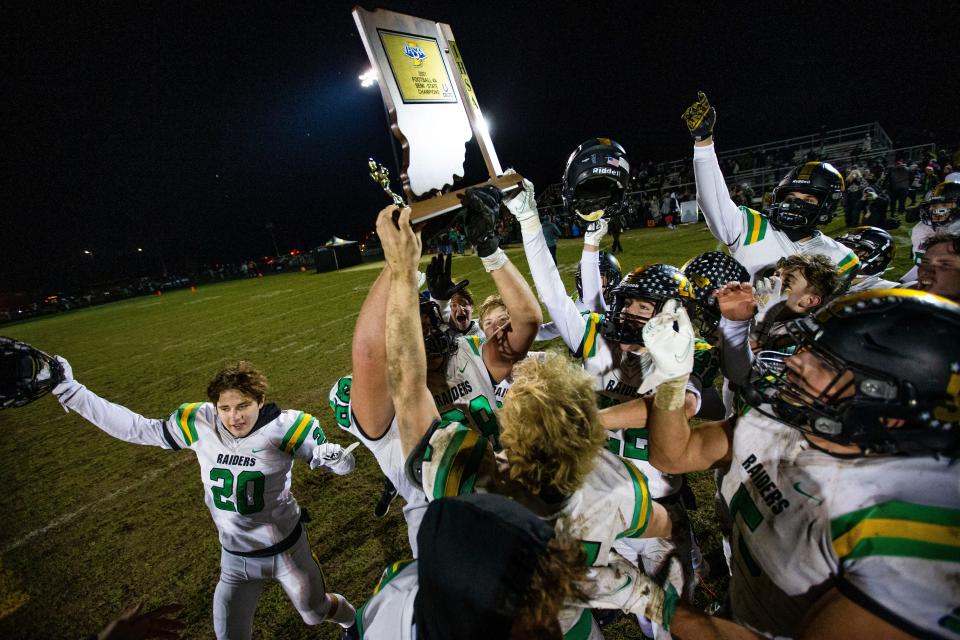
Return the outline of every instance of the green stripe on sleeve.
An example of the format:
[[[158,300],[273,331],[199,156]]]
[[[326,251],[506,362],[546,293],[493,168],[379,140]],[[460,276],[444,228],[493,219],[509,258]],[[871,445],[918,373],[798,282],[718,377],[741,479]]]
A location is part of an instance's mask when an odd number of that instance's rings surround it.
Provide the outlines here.
[[[743,244],[747,245],[751,244],[751,238],[753,234],[755,223],[755,217],[751,211],[751,210],[745,207],[741,206],[741,210],[746,218],[747,228],[744,237]]]
[[[434,482],[434,499],[439,499],[444,497],[444,491],[449,473],[451,471],[453,462],[468,431],[468,429],[462,425],[458,425],[453,436],[446,448],[437,470]]]
[[[312,418],[308,423],[301,431],[291,451],[292,454],[296,453],[307,437],[311,432],[314,426],[318,426],[319,424],[316,418]]]
[[[279,447],[280,450],[286,451],[289,443],[302,419],[304,415],[304,412],[299,412],[293,422],[291,426],[287,431],[282,440]]]
[[[872,556],[894,556],[926,559],[935,561],[954,562],[960,562],[960,553],[956,546],[939,544],[930,542],[900,538],[873,537],[860,540],[849,553],[841,558],[845,562],[856,559]]]
[[[960,527],[960,509],[953,509],[924,505],[902,501],[888,501],[852,512],[838,517],[831,520],[831,537],[836,539],[853,528],[867,518],[902,520],[955,527]]]
[[[584,608],[576,623],[563,636],[564,640],[587,640],[591,635],[593,618],[590,609]]]
[[[758,242],[763,240],[767,231],[768,225],[768,220],[764,217],[757,213],[757,217],[760,222],[760,228],[757,240]]]

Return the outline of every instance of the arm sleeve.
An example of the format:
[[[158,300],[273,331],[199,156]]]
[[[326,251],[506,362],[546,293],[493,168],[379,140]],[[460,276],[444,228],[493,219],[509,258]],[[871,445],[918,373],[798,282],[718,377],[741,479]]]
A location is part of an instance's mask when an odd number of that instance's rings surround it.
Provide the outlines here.
[[[580,264],[581,268],[581,278],[583,293],[583,302],[590,311],[603,312],[607,310],[602,291],[602,280],[599,268],[599,251],[583,251]]]
[[[743,216],[739,208],[731,199],[712,144],[708,146],[694,147],[694,169],[698,202],[713,235],[732,249],[736,248],[741,238],[743,226]]]
[[[723,374],[730,382],[739,386],[745,385],[748,381],[754,357],[749,344],[750,321],[732,321],[722,317],[719,327],[721,343],[720,350],[720,368]]]
[[[303,445],[296,449],[294,453],[295,457],[308,463],[313,459],[313,454],[316,447],[327,442],[324,432],[317,417],[312,417],[307,426],[308,431]]]
[[[434,302],[439,306],[442,320],[445,323],[449,323],[450,319],[450,300],[439,300],[435,298],[431,295],[430,299]]]
[[[573,300],[567,295],[557,267],[549,253],[543,233],[540,229],[533,231],[523,230],[523,239],[526,256],[538,295],[546,307],[557,330],[570,350],[576,351],[580,344],[587,322],[581,314]]]
[[[548,322],[541,325],[536,338],[537,341],[548,341],[559,337],[560,335],[554,322]]]
[[[122,406],[103,399],[78,382],[72,381],[58,394],[58,400],[66,410],[75,412],[111,436],[129,443],[156,446],[167,449],[178,449],[189,447],[196,438],[189,442],[183,430],[177,426],[177,420],[182,414],[187,433],[191,432],[190,411],[184,413],[185,407],[190,407],[194,415],[199,405],[184,405],[167,420],[146,418]]]

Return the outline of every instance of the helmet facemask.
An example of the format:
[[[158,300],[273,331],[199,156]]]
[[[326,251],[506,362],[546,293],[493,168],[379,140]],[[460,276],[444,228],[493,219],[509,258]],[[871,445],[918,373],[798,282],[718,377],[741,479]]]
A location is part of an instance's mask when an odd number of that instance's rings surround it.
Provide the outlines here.
[[[822,203],[823,199],[822,195],[813,192],[809,193],[819,199],[817,204],[810,203],[791,195],[794,192],[808,193],[807,191],[794,188],[789,188],[789,193],[784,193],[779,186],[774,192],[773,204],[767,209],[766,214],[777,227],[784,229],[810,229],[819,224],[826,223],[832,218],[832,214],[825,210]]]
[[[935,229],[952,221],[956,216],[958,212],[958,204],[956,200],[949,200],[942,197],[936,197],[921,203],[919,208],[921,221]]]
[[[643,345],[643,328],[650,319],[661,311],[665,300],[658,300],[641,297],[629,297],[621,293],[614,292],[612,305],[606,315],[606,320],[601,334],[609,340],[623,344]],[[654,305],[654,310],[650,317],[643,316],[627,312],[626,309],[634,299]]]

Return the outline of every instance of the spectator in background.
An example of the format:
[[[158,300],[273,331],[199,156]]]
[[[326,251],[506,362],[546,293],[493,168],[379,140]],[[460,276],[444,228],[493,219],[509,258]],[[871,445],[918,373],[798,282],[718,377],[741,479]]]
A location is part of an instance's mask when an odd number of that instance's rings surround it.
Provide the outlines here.
[[[912,179],[912,175],[910,171],[902,160],[897,160],[894,165],[887,169],[887,184],[891,208],[890,212],[893,216],[904,213],[906,202]]]
[[[910,201],[910,205],[914,206],[916,203],[917,194],[921,186],[923,178],[923,174],[920,170],[917,162],[913,162],[909,167],[911,175],[911,181],[909,193]]]
[[[679,218],[680,208],[675,191],[668,194],[664,195],[661,205],[661,212],[669,229],[676,229]]]
[[[844,207],[845,225],[849,228],[859,226],[859,212],[865,181],[863,174],[857,165],[854,165],[846,177],[846,185]]]
[[[610,252],[614,253],[618,251],[623,251],[622,245],[620,243],[620,237],[622,230],[621,220],[619,216],[615,216],[610,220],[609,229],[610,233],[613,240]]]
[[[920,187],[921,197],[923,197],[939,184],[936,169],[933,165],[929,164],[925,167]]]
[[[558,264],[556,254],[557,242],[561,235],[560,229],[557,226],[550,218],[546,218],[542,225],[543,232],[548,249],[553,259],[555,264]]]

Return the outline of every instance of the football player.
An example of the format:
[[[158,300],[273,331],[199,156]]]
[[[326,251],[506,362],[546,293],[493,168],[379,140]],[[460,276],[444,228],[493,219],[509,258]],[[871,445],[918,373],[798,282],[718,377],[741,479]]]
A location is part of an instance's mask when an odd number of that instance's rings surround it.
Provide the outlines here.
[[[445,259],[443,255],[434,256],[427,268],[425,278],[428,287],[430,298],[439,305],[445,327],[454,332],[456,336],[465,336],[470,335],[481,336],[482,332],[477,322],[472,319],[474,300],[468,289],[469,280],[463,280],[454,284],[451,273],[452,263],[452,255],[448,253]]]
[[[956,234],[960,233],[960,181],[946,181],[939,184],[925,196],[919,207],[920,221],[912,228],[911,239],[915,266],[899,280],[904,283],[909,283],[917,280],[917,267],[920,263],[924,252],[926,243],[933,235],[939,231]]]
[[[678,553],[682,561],[671,565],[676,572],[670,579],[679,593],[691,594],[694,584],[688,520],[679,495],[683,479],[661,473],[647,463],[645,419],[646,407],[642,397],[656,387],[661,375],[653,368],[640,336],[641,327],[667,299],[693,300],[689,282],[678,269],[669,265],[644,266],[633,270],[613,290],[610,312],[605,315],[594,313],[583,316],[566,294],[558,270],[549,258],[542,233],[531,182],[524,181],[524,200],[516,199],[506,205],[520,224],[527,259],[537,291],[571,352],[582,359],[584,368],[593,378],[596,392],[601,396],[601,423],[610,431],[608,446],[647,477],[652,497],[669,507],[675,532],[672,540],[654,539],[621,542],[617,545],[630,560],[641,559],[650,574],[672,553]],[[699,341],[695,350],[699,377],[692,381],[686,397],[687,409],[692,416],[700,409],[700,389],[711,384],[717,372],[717,358],[707,343]]]
[[[700,91],[699,100],[684,111],[683,118],[694,141],[694,169],[699,207],[703,210],[708,227],[717,239],[726,244],[734,258],[744,266],[753,279],[760,272],[773,267],[779,258],[797,253],[825,255],[833,261],[841,275],[846,279],[853,278],[859,265],[856,254],[816,229],[816,225],[828,222],[832,217],[844,191],[844,178],[832,165],[822,162],[807,162],[792,169],[774,189],[772,205],[762,213],[745,206],[737,206],[731,199],[714,150],[713,133],[717,113]]]
[[[356,464],[350,449],[328,441],[317,419],[305,411],[283,410],[266,401],[267,379],[247,361],[228,366],[219,371],[206,388],[208,401],[183,404],[166,419],[149,419],[102,398],[75,380],[69,362],[58,357],[63,376],[53,392],[65,410],[77,413],[109,435],[122,441],[174,450],[190,449],[197,455],[204,487],[204,498],[219,533],[221,548],[221,573],[213,598],[214,626],[217,638],[250,638],[257,601],[267,580],[278,580],[307,625],[330,621],[346,628],[354,624],[355,608],[341,595],[328,592],[315,554],[311,551],[304,525],[309,519],[290,492],[293,462],[296,458],[340,475],[350,473]]]
[[[394,399],[402,446],[408,456],[407,473],[422,485],[428,500],[483,491],[509,495],[546,519],[570,518],[572,534],[584,541],[590,565],[604,567],[610,563],[613,543],[620,537],[670,535],[671,524],[664,507],[650,500],[645,478],[637,469],[604,450],[605,434],[597,421],[592,379],[560,355],[541,360],[531,357],[516,365],[514,384],[500,411],[502,454],[496,457],[490,441],[462,424],[443,419],[430,392],[422,342],[416,339],[417,319],[410,306],[416,295],[413,267],[420,254],[420,238],[409,225],[409,209],[403,210],[396,224],[390,207],[378,216],[377,230],[392,274],[386,336],[390,392]],[[561,614],[562,631],[579,638],[596,637],[599,632],[587,609],[579,608]],[[669,603],[644,601],[634,611],[659,622],[667,622]],[[626,593],[634,593],[637,587],[633,579],[620,583]],[[640,581],[646,590],[651,582]]]
[[[689,259],[680,269],[690,282],[699,311],[695,314],[697,333],[701,338],[713,344],[716,340],[716,332],[720,322],[720,315],[714,293],[720,288],[732,282],[749,282],[750,275],[743,266],[730,255],[717,251],[710,251]]]
[[[926,241],[918,269],[918,280],[914,288],[942,296],[952,300],[960,302],[960,234],[939,232]]]
[[[429,385],[439,411],[448,419],[468,424],[499,447],[499,431],[494,412],[497,397],[496,386],[509,376],[514,363],[524,358],[542,321],[540,307],[526,282],[501,249],[495,231],[495,222],[500,203],[500,192],[493,188],[469,189],[464,198],[467,235],[494,281],[503,301],[495,340],[489,340],[476,336],[467,336],[454,340],[442,328],[438,307],[431,301],[420,307],[421,331],[429,374]],[[358,316],[353,339],[353,377],[343,379],[331,390],[330,399],[339,425],[357,437],[373,451],[384,473],[408,503],[404,510],[411,548],[416,556],[416,530],[426,504],[417,490],[404,481],[396,427],[394,405],[389,393],[386,370],[387,348],[384,340],[390,275],[388,265],[372,286]],[[391,486],[385,485],[381,503],[389,499]]]
[[[676,396],[684,392],[684,375],[659,386],[649,417],[651,463],[673,473],[728,467],[721,489],[733,519],[731,601],[733,619],[744,626],[686,611],[677,614],[674,630],[691,637],[749,637],[856,638],[956,637],[960,584],[956,581],[960,547],[960,469],[954,462],[960,448],[960,306],[939,296],[902,289],[876,289],[843,296],[812,315],[793,320],[787,327],[799,349],[791,356],[760,360],[752,384],[751,406],[740,417],[690,427]],[[670,310],[646,325],[645,340],[667,333],[677,357],[691,348],[693,338],[680,310]],[[721,300],[722,306],[752,304],[748,294]]]
[[[836,240],[854,251],[857,255],[861,265],[860,271],[853,279],[848,290],[851,293],[877,288],[897,288],[899,284],[880,277],[888,268],[896,253],[896,242],[887,230],[876,227],[865,226],[850,229],[838,236]]]

